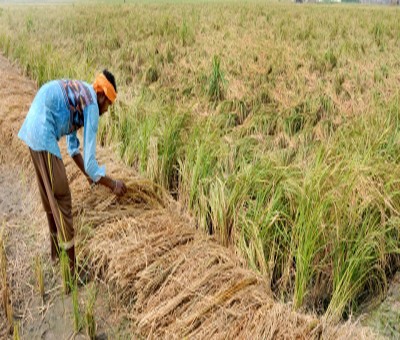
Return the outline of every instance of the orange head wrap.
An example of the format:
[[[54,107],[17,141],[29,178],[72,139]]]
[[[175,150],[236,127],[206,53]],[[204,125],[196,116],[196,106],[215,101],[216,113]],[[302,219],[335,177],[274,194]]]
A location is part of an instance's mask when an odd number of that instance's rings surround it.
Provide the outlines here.
[[[103,92],[106,96],[111,102],[113,104],[117,96],[116,92],[113,86],[104,75],[105,74],[101,73],[96,78],[93,84],[93,87],[96,93]]]

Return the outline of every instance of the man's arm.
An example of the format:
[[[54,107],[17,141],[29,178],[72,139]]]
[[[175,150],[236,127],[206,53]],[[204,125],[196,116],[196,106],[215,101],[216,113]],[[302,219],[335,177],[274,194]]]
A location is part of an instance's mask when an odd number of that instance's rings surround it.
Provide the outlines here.
[[[77,137],[76,131],[74,131],[74,132],[68,135],[67,135],[66,139],[67,145],[67,150],[70,155],[78,167],[85,176],[90,184],[90,186],[93,182],[89,176],[86,172],[84,166],[84,162],[79,150],[80,143],[78,138]]]
[[[82,157],[80,153],[78,153],[72,157],[75,163],[88,180],[89,184],[92,184],[93,182],[86,172],[85,171],[84,166],[84,162]]]
[[[125,185],[122,181],[116,180],[114,180],[107,176],[102,176],[97,183],[99,183],[107,187],[115,194],[119,196],[120,196],[126,193],[127,189]],[[85,171],[84,166],[84,162],[82,157],[80,153],[73,156],[73,158],[74,162],[86,177],[90,185],[94,182],[90,178]]]

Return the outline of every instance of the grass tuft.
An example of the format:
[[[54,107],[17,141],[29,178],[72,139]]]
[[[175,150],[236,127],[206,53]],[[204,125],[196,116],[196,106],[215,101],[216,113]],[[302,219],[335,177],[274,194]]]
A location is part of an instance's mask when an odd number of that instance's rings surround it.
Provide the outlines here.
[[[64,294],[69,294],[73,285],[73,279],[71,271],[70,273],[69,259],[67,254],[65,250],[63,248],[60,253],[60,268],[62,281],[62,285]]]
[[[77,333],[81,331],[82,327],[82,317],[80,311],[79,305],[79,301],[78,286],[76,280],[72,280],[74,281],[71,285],[70,287],[72,299],[73,312],[73,316],[74,330]]]
[[[13,328],[13,340],[20,340],[20,334],[19,336],[20,330],[19,332],[20,327],[19,322],[15,322]]]
[[[220,65],[220,57],[216,55],[213,57],[212,64],[212,70],[211,75],[209,79],[209,84],[208,93],[210,100],[215,101],[219,101],[223,99],[225,94],[225,89],[226,81]]]
[[[94,315],[94,307],[97,293],[96,293],[95,289],[93,289],[89,291],[89,295],[87,301],[85,311],[85,318],[86,330],[88,337],[92,340],[96,338],[96,323]]]

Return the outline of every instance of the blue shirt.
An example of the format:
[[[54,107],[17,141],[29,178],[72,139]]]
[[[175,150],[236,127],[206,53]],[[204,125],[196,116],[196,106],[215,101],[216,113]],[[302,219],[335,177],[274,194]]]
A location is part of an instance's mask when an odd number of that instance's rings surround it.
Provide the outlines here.
[[[61,155],[58,142],[61,137],[66,135],[68,153],[72,157],[78,154],[80,143],[77,137],[76,131],[69,133],[70,125],[70,111],[68,107],[60,85],[57,81],[51,81],[42,86],[39,90],[33,101],[26,118],[17,136],[22,140],[34,151],[47,151],[61,159]],[[93,103],[85,107],[83,111],[84,121],[84,134],[83,155],[85,172],[93,181],[97,182],[100,178],[105,176],[105,166],[99,166],[96,160],[96,137],[98,128],[99,116],[99,110],[97,102],[97,96],[92,86],[86,83],[81,82],[88,88],[93,99]]]

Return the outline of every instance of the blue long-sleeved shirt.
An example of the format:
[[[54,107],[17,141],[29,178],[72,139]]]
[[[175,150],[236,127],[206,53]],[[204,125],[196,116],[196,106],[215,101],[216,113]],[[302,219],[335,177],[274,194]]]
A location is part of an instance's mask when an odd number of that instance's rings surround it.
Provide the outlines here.
[[[17,136],[22,140],[34,151],[47,151],[61,159],[61,155],[58,143],[59,139],[63,136],[67,135],[67,150],[70,156],[72,157],[79,153],[80,142],[75,131],[70,134],[70,112],[60,85],[57,81],[51,81],[42,86],[39,90],[33,101],[26,118]],[[91,179],[96,182],[105,175],[105,166],[99,166],[96,160],[96,137],[98,128],[99,116],[99,109],[97,103],[97,96],[92,86],[83,82],[81,83],[88,88],[93,99],[93,103],[85,107],[83,111],[84,121],[84,138],[83,151],[84,167],[86,172]]]

